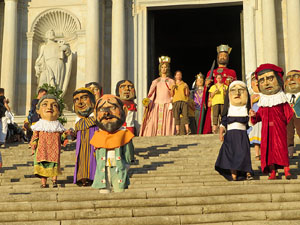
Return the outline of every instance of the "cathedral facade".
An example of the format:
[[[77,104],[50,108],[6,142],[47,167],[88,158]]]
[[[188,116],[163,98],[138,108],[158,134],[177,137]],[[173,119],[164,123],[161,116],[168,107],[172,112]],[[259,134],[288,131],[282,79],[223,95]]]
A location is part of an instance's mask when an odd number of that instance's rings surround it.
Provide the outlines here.
[[[115,0],[1,0],[0,5],[0,67],[1,87],[5,88],[5,95],[10,101],[10,105],[16,115],[25,115],[29,110],[31,100],[35,97],[38,86],[44,82],[58,86],[63,90],[68,110],[72,110],[72,94],[74,90],[93,80],[102,84],[105,93],[114,93],[116,83],[120,80],[127,79],[132,80],[137,90],[138,120],[142,121],[142,99],[147,96],[147,92],[152,80],[158,75],[157,68],[157,56],[163,54],[169,55],[172,59],[171,66],[180,69],[183,63],[176,59],[176,48],[180,49],[180,45],[189,46],[177,52],[186,59],[185,64],[191,63],[190,68],[198,64],[200,70],[186,72],[187,79],[191,79],[199,71],[207,72],[210,68],[209,64],[205,62],[205,58],[214,59],[216,55],[214,46],[210,51],[203,50],[207,45],[216,46],[223,43],[236,46],[231,57],[232,65],[238,65],[239,79],[248,80],[252,72],[262,63],[273,63],[280,66],[286,71],[293,69],[300,69],[300,0]],[[237,24],[236,32],[230,30],[231,22],[224,23],[225,19],[232,18],[233,22]],[[186,28],[184,36],[180,36],[181,25]],[[214,38],[220,34],[218,43],[213,42],[209,35]],[[170,34],[168,40],[164,40],[164,31]],[[204,14],[207,19],[201,17],[201,24],[196,18]],[[165,15],[170,15],[167,25],[162,25],[167,20]],[[196,61],[199,54],[204,55],[200,60]],[[211,30],[215,29],[216,33],[210,34]],[[197,49],[197,53],[193,53],[191,49]],[[179,22],[175,19],[182,15]],[[179,36],[189,39],[180,40]],[[209,17],[214,12],[216,16]],[[162,43],[162,47],[158,47]]]

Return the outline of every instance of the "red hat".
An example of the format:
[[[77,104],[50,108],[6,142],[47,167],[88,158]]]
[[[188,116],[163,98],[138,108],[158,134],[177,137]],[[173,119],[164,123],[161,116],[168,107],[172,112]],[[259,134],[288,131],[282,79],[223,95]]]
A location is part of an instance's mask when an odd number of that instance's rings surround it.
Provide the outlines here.
[[[277,72],[280,77],[283,78],[284,72],[282,68],[277,66],[273,64],[265,63],[267,64],[262,64],[256,69],[255,74],[256,79],[258,79],[258,73],[263,70],[268,69],[272,70]]]

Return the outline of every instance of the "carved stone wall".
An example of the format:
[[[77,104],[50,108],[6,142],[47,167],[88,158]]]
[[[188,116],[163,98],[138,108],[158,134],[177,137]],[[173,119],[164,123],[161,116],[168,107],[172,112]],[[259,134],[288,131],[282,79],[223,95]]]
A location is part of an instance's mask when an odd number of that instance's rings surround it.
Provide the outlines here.
[[[64,9],[56,9],[47,10],[39,14],[31,26],[30,33],[32,37],[29,41],[33,41],[32,42],[32,56],[29,58],[34,62],[30,64],[31,77],[33,81],[35,87],[32,87],[32,90],[37,90],[38,86],[37,83],[37,79],[35,75],[34,63],[40,50],[42,45],[47,41],[45,36],[46,32],[52,29],[55,33],[55,40],[58,42],[63,41],[69,45],[72,52],[72,61],[70,71],[71,71],[70,78],[67,82],[69,82],[67,87],[67,91],[65,94],[65,100],[68,110],[72,110],[72,93],[76,88],[77,66],[77,51],[78,33],[81,29],[81,25],[77,17],[70,12]],[[40,46],[37,48],[33,46]]]

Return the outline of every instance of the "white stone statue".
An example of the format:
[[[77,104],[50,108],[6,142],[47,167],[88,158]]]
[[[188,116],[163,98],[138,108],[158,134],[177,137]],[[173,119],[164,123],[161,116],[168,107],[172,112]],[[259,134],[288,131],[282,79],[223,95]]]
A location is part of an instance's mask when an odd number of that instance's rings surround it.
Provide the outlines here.
[[[38,87],[42,86],[45,83],[58,88],[63,91],[63,95],[65,94],[70,78],[71,73],[72,57],[72,53],[70,48],[68,44],[67,44],[62,40],[58,40],[60,41],[55,40],[55,33],[53,29],[47,31],[45,35],[46,39],[47,39],[46,43],[41,46],[39,55],[35,63],[36,77],[37,75],[39,85]]]

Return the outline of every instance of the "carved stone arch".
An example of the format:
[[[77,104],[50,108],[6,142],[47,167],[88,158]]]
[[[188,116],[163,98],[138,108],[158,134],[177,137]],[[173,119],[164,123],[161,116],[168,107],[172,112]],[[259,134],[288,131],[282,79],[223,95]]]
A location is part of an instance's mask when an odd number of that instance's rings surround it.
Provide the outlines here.
[[[61,39],[68,41],[72,40],[76,38],[76,31],[80,30],[81,29],[81,25],[79,20],[75,15],[68,11],[64,9],[61,9],[57,8],[55,9],[50,9],[43,12],[38,16],[37,17],[34,21],[31,28],[31,32],[34,34],[34,38],[38,39],[39,40],[45,40],[45,35],[47,31],[51,29],[54,30],[56,38]]]

